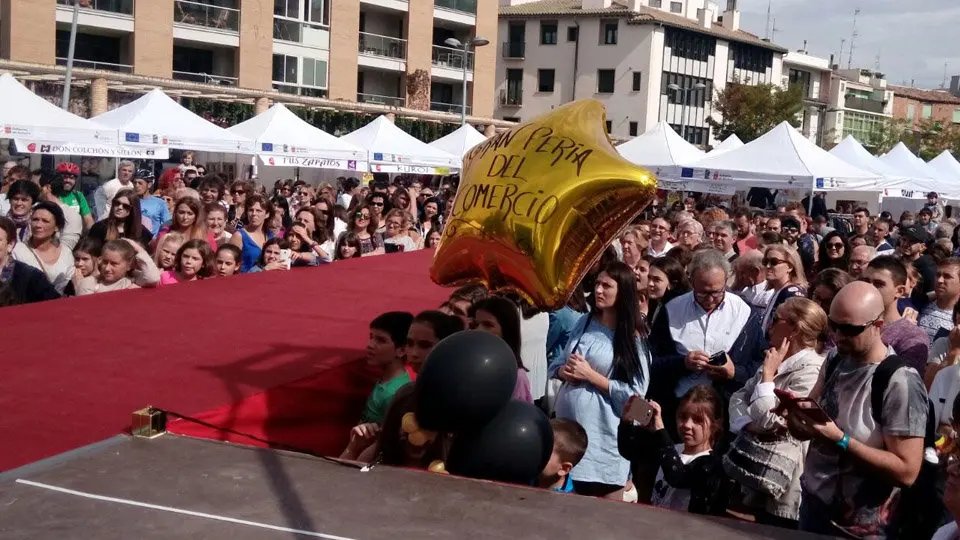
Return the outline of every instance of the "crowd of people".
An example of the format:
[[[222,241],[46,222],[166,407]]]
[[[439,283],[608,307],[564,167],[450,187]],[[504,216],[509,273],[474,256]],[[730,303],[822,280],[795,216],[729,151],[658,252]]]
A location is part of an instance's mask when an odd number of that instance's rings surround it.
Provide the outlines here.
[[[271,192],[252,181],[232,180],[221,174],[204,174],[206,169],[193,163],[194,153],[184,152],[180,165],[166,168],[158,179],[152,169],[138,168],[132,161],[119,161],[116,178],[91,187],[80,181],[80,168],[72,162],[62,162],[53,170],[30,170],[12,160],[5,165],[0,195],[0,306],[145,287],[160,287],[188,281],[228,277],[238,274],[315,266],[345,259],[430,248],[439,243],[444,216],[441,210],[455,191],[454,181],[447,179],[426,186],[416,177],[402,177],[390,182],[386,175],[379,175],[367,186],[355,178],[338,178],[336,184],[310,185],[303,181],[277,181]]]
[[[562,310],[541,313],[515,296],[495,294],[478,285],[456,290],[436,312],[383,314],[371,323],[367,358],[384,370],[341,458],[441,471],[448,435],[421,431],[415,422],[413,385],[421,364],[439,339],[466,327],[502,336],[516,355],[519,376],[514,398],[536,403],[552,416],[555,449],[537,484],[542,488],[709,515],[734,516],[777,527],[859,538],[956,538],[960,509],[960,466],[956,441],[960,420],[960,304],[960,259],[954,251],[956,224],[940,212],[934,222],[905,213],[898,221],[857,208],[850,219],[830,215],[811,218],[799,202],[764,211],[713,206],[692,198],[664,212],[654,212],[630,226],[603,254]],[[935,199],[919,215],[932,214]]]

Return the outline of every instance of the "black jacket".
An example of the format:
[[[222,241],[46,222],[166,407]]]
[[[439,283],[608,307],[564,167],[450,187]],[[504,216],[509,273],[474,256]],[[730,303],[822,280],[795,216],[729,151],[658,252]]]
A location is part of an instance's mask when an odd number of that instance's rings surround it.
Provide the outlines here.
[[[21,304],[57,299],[61,296],[52,285],[42,271],[19,261],[13,261],[14,267],[11,279],[8,284],[13,294],[14,302]]]

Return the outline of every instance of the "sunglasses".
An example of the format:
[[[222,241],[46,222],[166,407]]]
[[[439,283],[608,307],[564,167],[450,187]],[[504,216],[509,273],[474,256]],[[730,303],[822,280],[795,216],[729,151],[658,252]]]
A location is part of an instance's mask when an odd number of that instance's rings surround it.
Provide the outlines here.
[[[116,201],[115,201],[111,204],[115,207],[120,209],[129,210],[133,208],[130,204]]]
[[[880,319],[880,315],[878,317],[862,325],[839,323],[831,319],[828,319],[828,326],[830,330],[836,334],[848,337],[855,337],[860,335],[868,328],[876,323]]]
[[[381,202],[373,202],[369,205],[376,207],[383,207],[385,203]]]
[[[774,267],[778,265],[783,263],[787,263],[787,261],[773,258],[763,258],[761,264],[765,267]]]
[[[796,233],[799,232],[799,229],[794,227],[782,227],[782,232]]]
[[[245,193],[245,191],[243,190],[234,190],[232,193],[235,195],[241,195]]]
[[[828,243],[826,246],[828,250],[836,250],[838,251],[844,248],[844,245],[841,243]]]
[[[360,213],[356,213],[355,216],[357,220],[369,220],[371,217],[367,214]]]

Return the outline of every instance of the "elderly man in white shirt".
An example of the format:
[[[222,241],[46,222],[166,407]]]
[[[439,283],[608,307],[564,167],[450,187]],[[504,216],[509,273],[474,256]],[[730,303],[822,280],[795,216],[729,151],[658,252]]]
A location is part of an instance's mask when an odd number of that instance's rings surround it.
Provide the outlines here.
[[[650,242],[647,250],[647,254],[653,257],[657,258],[665,256],[668,251],[674,247],[669,241],[671,230],[671,226],[669,222],[663,218],[659,217],[653,220],[650,225]]]

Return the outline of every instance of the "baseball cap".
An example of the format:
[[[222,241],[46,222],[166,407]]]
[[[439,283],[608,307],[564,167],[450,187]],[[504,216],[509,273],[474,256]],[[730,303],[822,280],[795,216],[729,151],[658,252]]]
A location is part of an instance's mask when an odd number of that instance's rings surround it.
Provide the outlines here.
[[[900,228],[900,234],[901,238],[905,238],[910,240],[914,243],[928,243],[930,239],[929,235],[923,227],[916,225],[911,225],[911,226]]]

